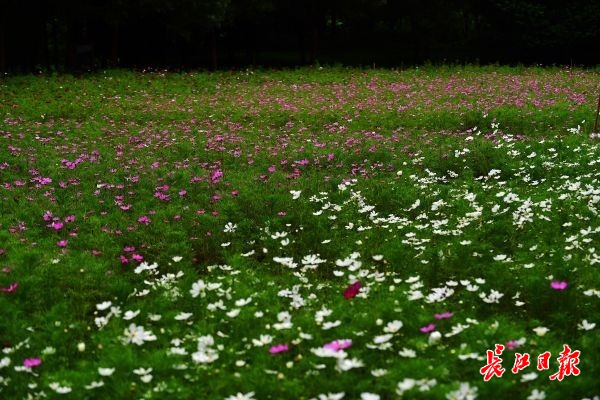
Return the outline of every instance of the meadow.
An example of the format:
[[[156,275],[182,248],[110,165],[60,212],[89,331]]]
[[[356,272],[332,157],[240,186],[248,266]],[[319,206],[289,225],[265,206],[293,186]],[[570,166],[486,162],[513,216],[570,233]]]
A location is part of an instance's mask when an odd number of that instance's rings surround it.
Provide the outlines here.
[[[600,136],[592,132],[600,83],[598,71],[550,68],[465,67],[426,67],[403,70],[369,70],[334,68],[224,72],[108,71],[82,76],[3,76],[0,80],[0,396],[4,399],[412,399],[599,399],[600,301]]]

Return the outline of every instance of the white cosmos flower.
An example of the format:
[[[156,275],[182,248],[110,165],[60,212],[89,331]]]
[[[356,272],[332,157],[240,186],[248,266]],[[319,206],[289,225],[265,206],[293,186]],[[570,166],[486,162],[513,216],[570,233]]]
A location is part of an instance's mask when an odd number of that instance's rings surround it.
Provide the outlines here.
[[[110,301],[107,301],[100,303],[96,305],[96,307],[99,311],[103,311],[109,308],[112,304],[112,302]]]
[[[373,343],[378,344],[380,344],[388,342],[393,336],[393,334],[387,334],[383,335],[379,335],[375,337],[374,336]]]
[[[290,194],[292,195],[292,199],[295,200],[299,198],[301,194],[302,191],[298,190],[299,191],[290,190]]]
[[[335,393],[319,394],[316,398],[310,399],[313,400],[340,400],[344,398],[345,394],[345,392],[341,392],[337,393]]]
[[[402,325],[402,321],[395,320],[395,321],[388,322],[388,323],[383,330],[386,333],[395,333],[399,331],[403,324]]]
[[[530,372],[532,373],[528,373],[521,376],[521,382],[528,382],[537,379],[538,375],[536,372]]]
[[[413,389],[417,383],[418,382],[414,379],[410,378],[405,378],[405,379],[397,384],[397,386],[396,393],[400,396],[402,396],[404,392]]]
[[[214,346],[214,338],[210,335],[205,335],[198,338],[197,341],[198,348],[199,350],[203,350],[208,348]]]
[[[235,305],[238,307],[242,307],[252,302],[252,297],[249,297],[245,299],[240,299],[235,301]]]
[[[219,358],[218,353],[213,349],[207,349],[204,351],[199,351],[192,354],[192,360],[197,363],[205,364],[207,363],[211,363],[215,361]]]
[[[361,393],[361,400],[380,400],[380,396],[378,394],[366,392],[362,392],[364,393]]]
[[[1,359],[0,360],[0,369],[7,367],[11,364],[11,359],[9,357],[5,357]]]
[[[115,372],[115,368],[105,368],[99,367],[98,370],[99,375],[102,376],[110,376]]]
[[[338,326],[341,325],[341,321],[339,320],[333,321],[335,322],[325,321],[322,325],[322,329],[324,330],[328,330]]]
[[[237,227],[237,225],[232,223],[233,222],[228,222],[225,226],[224,228],[224,232],[227,233],[232,233],[236,231]]]
[[[254,346],[261,347],[266,345],[272,343],[273,337],[269,335],[260,335],[259,339],[252,339],[252,342]]]
[[[136,317],[140,312],[139,308],[138,310],[134,311],[129,310],[125,312],[122,318],[125,320],[130,320]]]
[[[345,358],[347,357],[347,353],[343,350],[339,350],[337,351],[333,349],[321,347],[317,347],[319,348],[312,348],[311,351],[314,354],[319,357],[323,357],[327,358],[328,357],[340,359]]]
[[[148,314],[148,319],[151,321],[156,322],[161,320],[162,316],[158,314]]]
[[[579,325],[578,323],[578,329],[581,330],[591,330],[595,328],[596,327],[596,323],[591,323],[584,319]]]
[[[544,336],[548,331],[549,333],[549,329],[545,327],[537,327],[532,329],[538,336]]]
[[[193,314],[194,313],[189,313],[181,312],[175,316],[174,319],[177,320],[186,320],[190,318]]]
[[[105,317],[96,317],[94,320],[94,322],[99,329],[101,329],[108,324],[108,319]]]
[[[533,389],[531,393],[527,398],[527,400],[542,400],[546,398],[546,395],[544,391],[540,391],[537,389]]]
[[[172,260],[177,263],[178,262],[179,262],[184,258],[180,256],[175,256],[171,258],[173,259]]]
[[[416,357],[416,353],[414,350],[407,348],[403,348],[398,354],[403,357],[408,358],[414,358]]]
[[[138,274],[144,271],[150,271],[155,269],[158,268],[158,264],[156,263],[150,264],[150,265],[146,262],[144,261],[134,269],[134,273]]]
[[[438,331],[434,331],[430,333],[428,340],[428,344],[431,345],[435,344],[441,340],[442,336],[442,334]]]
[[[249,392],[244,394],[240,392],[239,391],[236,395],[232,395],[224,399],[227,400],[254,400],[254,392]]]
[[[340,371],[347,371],[351,369],[363,367],[364,363],[360,360],[355,358],[350,359],[346,358],[338,358],[337,361],[336,369]]]
[[[455,391],[451,392],[446,395],[446,400],[475,400],[477,397],[478,388],[475,386],[471,387],[468,382],[461,382],[459,388]]]
[[[53,382],[48,385],[53,391],[54,391],[59,394],[67,394],[71,392],[72,390],[72,388],[67,386],[62,386],[57,382]]]
[[[371,370],[371,375],[375,377],[380,377],[385,375],[389,372],[385,369],[373,369],[375,370]]]
[[[487,295],[483,292],[479,295],[482,299],[485,302],[489,304],[494,303],[499,303],[499,300],[505,295],[493,289],[492,289],[489,294],[490,295]]]
[[[124,330],[124,335],[121,339],[123,344],[127,344],[132,343],[138,345],[142,345],[146,341],[154,341],[158,338],[150,331],[146,331],[142,326],[138,326],[132,323],[128,328]]]
[[[89,390],[97,388],[104,386],[104,382],[102,381],[93,381],[89,384],[84,386],[85,388],[85,389]]]
[[[476,360],[479,358],[479,354],[475,352],[473,352],[471,353],[458,355],[458,357],[459,359],[464,361],[465,360],[472,359]]]
[[[151,368],[138,368],[133,370],[133,373],[137,375],[145,375],[149,374],[154,370]]]
[[[205,297],[205,291],[207,287],[205,283],[202,279],[200,279],[192,285],[192,289],[190,289],[190,293],[193,298],[197,298],[200,294],[201,297]]]

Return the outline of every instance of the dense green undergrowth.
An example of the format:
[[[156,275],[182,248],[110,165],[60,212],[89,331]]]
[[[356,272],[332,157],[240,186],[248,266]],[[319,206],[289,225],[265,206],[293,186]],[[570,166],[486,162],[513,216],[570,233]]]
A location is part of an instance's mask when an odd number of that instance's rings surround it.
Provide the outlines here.
[[[597,271],[599,264],[600,149],[592,130],[599,79],[597,73],[583,70],[487,68],[403,70],[310,69],[224,73],[140,73],[113,71],[81,77],[4,77],[0,82],[0,305],[3,317],[0,321],[0,398],[248,398],[349,399],[428,398],[468,399],[492,396],[539,399],[598,397],[597,367],[600,284]],[[501,344],[504,373],[485,381],[481,371],[496,344]],[[564,345],[580,352],[557,379]],[[529,353],[531,365],[513,374],[516,354]],[[538,369],[538,355],[550,351],[548,369]]]

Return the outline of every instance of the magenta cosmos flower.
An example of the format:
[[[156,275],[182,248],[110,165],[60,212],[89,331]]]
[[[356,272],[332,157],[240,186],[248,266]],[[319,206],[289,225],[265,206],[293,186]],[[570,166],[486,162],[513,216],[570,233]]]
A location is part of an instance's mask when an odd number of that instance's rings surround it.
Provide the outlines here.
[[[360,290],[361,286],[362,288],[362,284],[359,280],[347,287],[343,294],[346,299],[348,299],[352,298],[356,296]]]
[[[555,290],[562,291],[566,289],[568,285],[568,283],[563,281],[552,281],[550,284],[551,288],[552,288]]]
[[[445,319],[450,318],[453,316],[453,313],[449,312],[445,312],[438,314],[439,313],[434,314],[434,317],[439,320],[441,319]]]
[[[9,286],[4,288],[0,288],[0,291],[10,293],[15,291],[18,287],[19,286],[17,282],[10,284]]]
[[[276,354],[284,352],[287,352],[289,349],[289,345],[287,344],[281,343],[283,344],[279,344],[272,346],[269,350],[269,352],[272,354]]]
[[[23,364],[25,367],[32,368],[40,365],[41,363],[41,359],[37,358],[28,358],[24,360]]]

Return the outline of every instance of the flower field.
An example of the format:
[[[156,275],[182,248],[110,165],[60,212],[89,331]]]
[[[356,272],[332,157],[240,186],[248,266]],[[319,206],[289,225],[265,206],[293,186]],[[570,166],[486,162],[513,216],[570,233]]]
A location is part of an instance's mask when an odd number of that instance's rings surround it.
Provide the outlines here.
[[[135,72],[111,71],[81,77],[16,76],[0,78],[0,390],[1,399],[465,399],[486,398],[543,399],[598,399],[600,298],[600,137],[592,132],[600,80],[597,71],[519,68],[439,68],[397,71],[331,68],[210,73]]]

